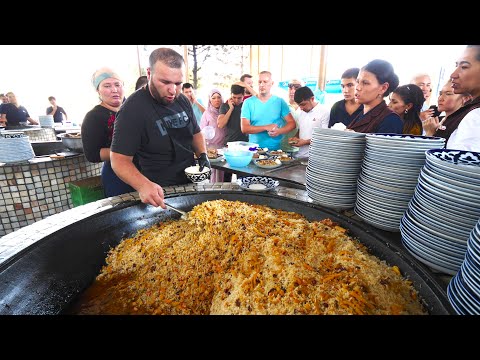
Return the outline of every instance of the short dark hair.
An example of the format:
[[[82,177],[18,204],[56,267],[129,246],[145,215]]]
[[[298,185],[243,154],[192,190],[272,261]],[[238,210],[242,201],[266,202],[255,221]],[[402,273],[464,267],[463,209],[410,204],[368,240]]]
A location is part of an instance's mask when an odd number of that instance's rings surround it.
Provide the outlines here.
[[[247,78],[253,78],[253,76],[249,74],[244,74],[240,77],[240,81],[244,81],[246,77]]]
[[[244,94],[245,92],[245,88],[239,85],[235,84],[234,83],[231,87],[231,93],[235,95]]]
[[[480,61],[480,45],[467,45],[467,48],[474,48],[472,49],[476,50],[476,54],[475,59],[478,61]]]
[[[135,90],[137,90],[141,87],[148,83],[148,77],[144,75],[138,78],[135,85]]]
[[[395,73],[392,64],[385,60],[377,59],[371,61],[366,65],[362,67],[362,70],[367,71],[375,75],[377,81],[381,84],[387,82],[389,85],[383,96],[384,97],[388,96],[392,91],[398,87],[399,83],[399,78]]]
[[[347,79],[352,78],[357,79],[358,75],[358,74],[360,70],[359,68],[350,68],[346,70],[345,70],[343,74],[341,75],[341,79]]]
[[[150,54],[149,59],[149,64],[150,68],[153,68],[155,64],[159,61],[165,64],[169,67],[178,69],[182,67],[185,63],[184,58],[177,52],[170,48],[166,48],[162,47],[156,49]]]
[[[314,97],[314,94],[312,90],[307,86],[305,86],[298,88],[295,92],[294,97],[294,101],[298,104],[302,102],[303,101],[309,100],[312,97]]]
[[[48,101],[55,100],[56,100],[54,96],[49,96],[48,99]]]
[[[186,88],[193,88],[193,85],[191,83],[185,82],[187,83],[183,83],[182,86],[182,90],[184,90]]]

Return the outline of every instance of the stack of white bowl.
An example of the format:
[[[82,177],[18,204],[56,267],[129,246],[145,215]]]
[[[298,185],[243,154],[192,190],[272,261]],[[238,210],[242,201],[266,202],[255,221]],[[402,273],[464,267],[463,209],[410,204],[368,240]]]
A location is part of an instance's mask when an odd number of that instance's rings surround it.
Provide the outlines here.
[[[41,127],[44,128],[50,128],[54,127],[54,120],[53,115],[42,115],[40,116],[39,117],[39,122]]]
[[[357,179],[360,171],[365,149],[365,134],[354,132],[330,129],[318,128],[314,128],[309,149],[309,153],[308,164],[306,170],[306,188],[308,196],[315,202],[323,206],[340,210],[343,209],[350,209],[354,207],[356,197]]]
[[[29,160],[35,157],[35,154],[28,137],[22,133],[10,133],[2,132],[2,134],[0,137],[0,163],[11,163],[24,162]]]
[[[471,232],[480,217],[480,153],[466,151],[446,149],[434,149],[426,152],[426,163],[421,171],[414,194],[402,219],[400,229],[402,237],[402,243],[409,252],[420,261],[432,268],[447,274],[454,275],[458,272],[464,260],[468,241]]]
[[[425,150],[444,147],[445,138],[395,134],[366,134],[366,142],[365,155],[358,181],[357,196],[354,212],[366,222],[378,228],[389,231],[398,232],[403,214],[407,208],[408,204],[414,193],[420,171],[425,162]]]

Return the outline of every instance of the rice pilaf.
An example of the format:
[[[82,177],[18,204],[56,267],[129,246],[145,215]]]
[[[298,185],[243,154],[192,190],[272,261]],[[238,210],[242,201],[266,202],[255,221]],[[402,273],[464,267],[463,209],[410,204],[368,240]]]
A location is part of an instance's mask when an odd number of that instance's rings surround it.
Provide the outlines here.
[[[403,278],[398,267],[389,265],[369,253],[364,245],[347,234],[347,230],[329,220],[309,221],[299,214],[239,201],[213,200],[196,205],[189,213],[188,220],[170,220],[140,231],[133,237],[125,240],[109,252],[105,265],[93,283],[82,295],[76,313],[83,314],[341,314],[427,314],[411,282]]]

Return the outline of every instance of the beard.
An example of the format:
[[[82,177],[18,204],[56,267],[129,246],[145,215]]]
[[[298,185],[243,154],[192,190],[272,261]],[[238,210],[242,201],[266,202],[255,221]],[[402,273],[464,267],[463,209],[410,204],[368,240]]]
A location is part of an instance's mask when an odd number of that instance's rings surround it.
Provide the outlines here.
[[[172,101],[167,100],[166,98],[161,96],[157,89],[156,90],[155,86],[151,86],[150,88],[150,92],[153,97],[161,104],[167,106],[171,104],[177,99],[178,95],[179,94],[176,94],[174,100]]]

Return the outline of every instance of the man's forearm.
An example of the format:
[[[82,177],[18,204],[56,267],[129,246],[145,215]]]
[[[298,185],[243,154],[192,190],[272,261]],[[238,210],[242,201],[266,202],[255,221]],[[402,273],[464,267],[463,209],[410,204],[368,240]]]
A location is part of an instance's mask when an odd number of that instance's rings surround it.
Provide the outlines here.
[[[131,186],[138,192],[142,185],[149,181],[137,168],[133,163],[133,157],[128,156],[124,155],[118,153],[110,152],[110,159],[112,168],[118,177],[123,181]]]

